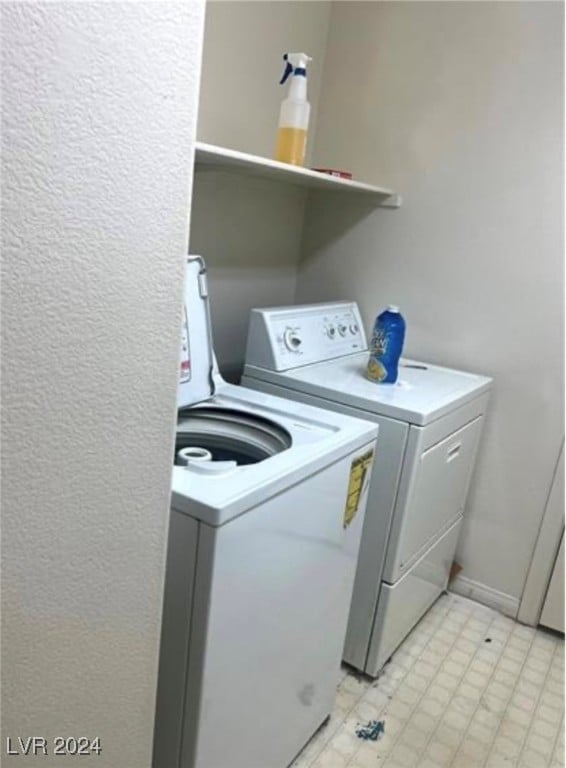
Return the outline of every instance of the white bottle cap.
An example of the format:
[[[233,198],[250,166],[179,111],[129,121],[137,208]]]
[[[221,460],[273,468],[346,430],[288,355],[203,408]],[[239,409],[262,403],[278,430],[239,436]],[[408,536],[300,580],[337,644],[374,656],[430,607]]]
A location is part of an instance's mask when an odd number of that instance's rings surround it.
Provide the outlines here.
[[[400,311],[398,306],[396,305],[391,305],[391,304],[387,306],[387,311],[389,311],[395,313],[399,313]]]

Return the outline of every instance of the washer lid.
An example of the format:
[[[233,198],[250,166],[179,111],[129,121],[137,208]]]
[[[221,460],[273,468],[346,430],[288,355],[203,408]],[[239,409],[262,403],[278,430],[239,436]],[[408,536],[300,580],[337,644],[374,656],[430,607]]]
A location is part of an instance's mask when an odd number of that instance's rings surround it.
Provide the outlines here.
[[[185,281],[180,370],[177,398],[178,409],[208,400],[214,395],[215,386],[214,379],[214,364],[206,273],[206,264],[200,256],[187,256],[185,267]]]

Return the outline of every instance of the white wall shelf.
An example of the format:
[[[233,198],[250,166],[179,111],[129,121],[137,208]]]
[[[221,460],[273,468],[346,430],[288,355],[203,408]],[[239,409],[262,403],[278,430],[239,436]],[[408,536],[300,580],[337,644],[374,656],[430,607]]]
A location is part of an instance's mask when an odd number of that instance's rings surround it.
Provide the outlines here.
[[[233,171],[309,188],[357,193],[375,198],[376,206],[398,208],[401,204],[401,196],[389,189],[355,181],[343,179],[314,171],[265,158],[201,142],[196,142],[195,159],[195,171],[210,169]]]

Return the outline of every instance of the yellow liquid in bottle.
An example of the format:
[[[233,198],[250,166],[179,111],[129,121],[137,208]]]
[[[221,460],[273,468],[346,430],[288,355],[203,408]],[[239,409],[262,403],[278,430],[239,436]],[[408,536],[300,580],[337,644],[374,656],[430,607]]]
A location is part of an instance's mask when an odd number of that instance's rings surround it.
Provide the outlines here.
[[[300,166],[304,165],[305,154],[307,135],[307,130],[290,127],[282,127],[278,129],[275,159],[278,161]]]

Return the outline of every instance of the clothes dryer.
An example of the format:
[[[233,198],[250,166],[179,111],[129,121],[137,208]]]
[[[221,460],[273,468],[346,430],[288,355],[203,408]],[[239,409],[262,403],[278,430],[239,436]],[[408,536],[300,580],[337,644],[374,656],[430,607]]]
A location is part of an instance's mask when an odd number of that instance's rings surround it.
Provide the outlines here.
[[[401,359],[399,380],[394,384],[378,384],[365,378],[368,350],[359,309],[354,302],[333,303],[253,310],[250,319],[243,383],[248,387],[378,423],[380,436],[372,479],[344,651],[344,660],[374,678],[402,640],[446,587],[454,556],[492,379],[419,361]]]

